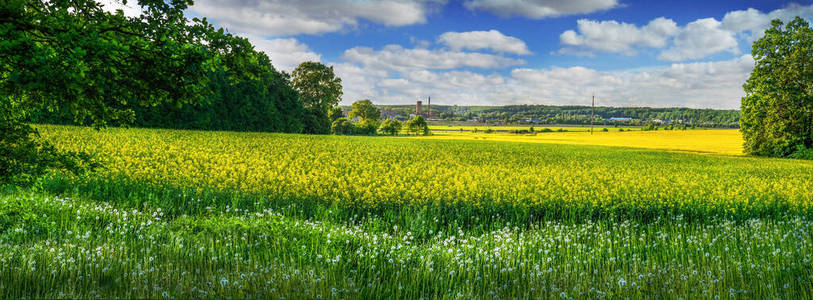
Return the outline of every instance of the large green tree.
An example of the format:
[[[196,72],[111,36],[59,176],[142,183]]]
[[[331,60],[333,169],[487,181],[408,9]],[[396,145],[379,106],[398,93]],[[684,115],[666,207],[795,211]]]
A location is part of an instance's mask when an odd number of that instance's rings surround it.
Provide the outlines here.
[[[808,152],[813,146],[813,30],[803,18],[796,17],[783,28],[783,22],[775,20],[762,38],[754,42],[752,52],[755,62],[755,67],[750,77],[744,85],[746,96],[742,98],[741,128],[745,142],[745,150],[748,154],[780,157],[792,155],[796,152]]]
[[[202,42],[211,27],[204,21],[189,22],[182,13],[193,1],[187,0],[138,0],[144,11],[139,17],[125,17],[121,11],[114,13],[106,12],[98,2],[88,0],[35,1],[29,0],[0,0],[0,124],[4,150],[2,159],[12,165],[28,165],[0,177],[0,181],[6,182],[23,172],[41,172],[42,167],[62,167],[61,159],[48,159],[41,151],[54,152],[47,143],[36,140],[36,131],[20,122],[29,112],[42,110],[63,112],[79,122],[87,122],[100,127],[111,121],[131,122],[134,118],[133,106],[153,106],[169,102],[179,105],[198,101],[206,96],[207,72],[213,69],[214,61]]]
[[[369,120],[378,121],[381,115],[380,111],[374,106],[370,100],[365,99],[363,100],[358,100],[352,104],[352,109],[349,113],[349,118],[355,118],[357,117],[361,120]]]
[[[337,105],[341,98],[342,94],[341,78],[336,76],[332,66],[329,67],[318,62],[302,62],[292,73],[292,85],[299,92],[301,100],[306,110],[305,123],[305,133],[329,133],[331,124],[329,115],[329,110]]]

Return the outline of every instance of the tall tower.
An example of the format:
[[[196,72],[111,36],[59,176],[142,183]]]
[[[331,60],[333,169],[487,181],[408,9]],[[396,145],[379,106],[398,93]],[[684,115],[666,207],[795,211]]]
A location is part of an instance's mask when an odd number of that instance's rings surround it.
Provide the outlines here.
[[[416,115],[422,115],[422,101],[417,101],[416,108]]]
[[[592,107],[590,125],[590,133],[592,136],[593,132],[593,123],[595,111],[595,96],[593,92],[592,101]]]
[[[427,115],[427,117],[431,116],[431,96],[429,97],[428,98]]]

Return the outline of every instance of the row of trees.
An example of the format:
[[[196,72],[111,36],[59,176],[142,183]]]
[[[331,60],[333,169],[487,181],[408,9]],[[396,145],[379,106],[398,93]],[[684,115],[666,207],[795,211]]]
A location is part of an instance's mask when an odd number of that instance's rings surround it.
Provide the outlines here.
[[[403,123],[396,119],[389,118],[385,120],[381,121],[381,111],[369,100],[365,99],[354,102],[351,107],[352,109],[348,114],[348,118],[343,117],[339,109],[337,114],[330,114],[334,118],[331,127],[331,133],[338,134],[373,135],[379,133],[389,135],[397,135],[405,127],[408,133],[413,134],[429,135],[429,130],[428,125],[422,115],[418,116]]]
[[[341,82],[331,68],[315,62],[302,63],[291,75],[276,70],[267,55],[255,49],[247,40],[216,28],[204,19],[187,19],[182,12],[192,4],[192,0],[137,0],[144,13],[134,17],[125,16],[122,11],[108,12],[95,0],[36,1],[24,0],[0,0],[0,143],[0,182],[26,183],[51,166],[80,172],[94,166],[85,155],[59,152],[45,142],[38,139],[36,131],[26,121],[89,124],[98,127],[113,125],[131,125],[153,127],[321,133],[330,133],[330,109],[336,106],[342,94]]]
[[[591,107],[587,106],[518,105],[496,106],[454,106],[432,105],[433,118],[449,121],[470,121],[475,120],[495,124],[560,124],[583,125],[590,124],[592,115],[592,123],[610,125],[614,122],[607,120],[614,117],[624,117],[633,119],[622,123],[636,126],[645,125],[653,120],[666,120],[678,123],[693,124],[697,126],[735,128],[739,126],[740,110],[693,109],[689,108],[614,107],[595,107],[595,116]],[[413,114],[416,108],[412,105],[387,105],[380,108],[402,115]]]

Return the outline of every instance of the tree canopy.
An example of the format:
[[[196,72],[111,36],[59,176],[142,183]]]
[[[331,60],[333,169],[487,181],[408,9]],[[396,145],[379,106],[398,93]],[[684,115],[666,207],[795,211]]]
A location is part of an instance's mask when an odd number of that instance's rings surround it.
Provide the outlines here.
[[[349,117],[353,118],[357,117],[362,120],[379,120],[381,115],[380,111],[374,106],[370,100],[365,99],[357,101],[352,104],[352,109],[349,113]]]
[[[89,121],[97,126],[103,126],[112,120],[134,121],[133,105],[152,106],[167,102],[178,104],[195,102],[203,98],[208,79],[207,74],[214,66],[213,57],[202,44],[209,26],[205,21],[196,20],[189,22],[182,13],[192,2],[188,0],[140,0],[139,4],[145,8],[143,14],[137,17],[125,17],[121,11],[113,14],[104,11],[98,2],[91,0],[50,1],[8,0],[0,3],[0,71],[0,92],[3,103],[19,113],[41,110],[65,112],[79,122]]]
[[[423,116],[419,115],[408,121],[403,125],[405,125],[409,133],[420,135],[429,135],[429,129],[428,125]]]
[[[335,75],[332,66],[328,67],[318,62],[303,62],[292,71],[292,85],[299,92],[301,100],[306,110],[305,123],[305,132],[310,133],[328,133],[330,130],[330,118],[328,115],[330,108],[337,106],[342,96],[342,90],[341,79]]]
[[[755,62],[755,67],[744,86],[746,96],[742,98],[742,109],[741,128],[745,142],[745,152],[755,155],[784,157],[813,148],[813,30],[803,18],[796,17],[783,28],[781,20],[775,20],[762,38],[754,42],[752,52]]]
[[[378,131],[382,133],[382,134],[395,135],[399,133],[401,129],[402,125],[398,120],[392,119],[385,119],[380,125],[378,129]]]

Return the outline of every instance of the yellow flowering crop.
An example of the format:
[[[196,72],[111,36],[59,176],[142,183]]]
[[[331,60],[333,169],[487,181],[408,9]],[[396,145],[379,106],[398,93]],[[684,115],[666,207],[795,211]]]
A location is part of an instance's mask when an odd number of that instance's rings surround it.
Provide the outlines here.
[[[56,126],[40,126],[43,136],[53,141],[58,148],[96,153],[106,167],[99,176],[194,189],[217,189],[256,193],[283,199],[314,199],[344,205],[463,204],[475,207],[489,205],[549,208],[575,208],[628,211],[655,209],[690,211],[756,212],[778,208],[808,211],[813,203],[813,162],[793,160],[679,153],[641,149],[564,144],[591,144],[736,154],[740,149],[732,145],[739,137],[734,131],[717,130],[595,133],[591,138],[579,133],[546,133],[535,136],[485,135],[485,141],[474,136],[437,135],[428,137],[359,137],[109,128],[98,131],[87,128]]]

